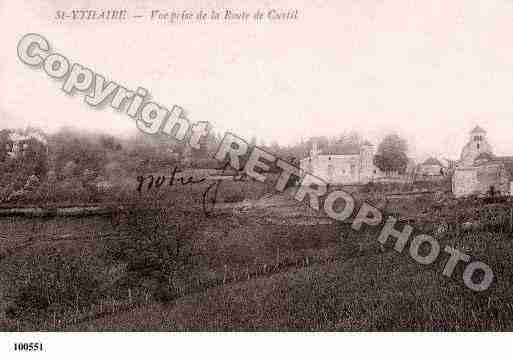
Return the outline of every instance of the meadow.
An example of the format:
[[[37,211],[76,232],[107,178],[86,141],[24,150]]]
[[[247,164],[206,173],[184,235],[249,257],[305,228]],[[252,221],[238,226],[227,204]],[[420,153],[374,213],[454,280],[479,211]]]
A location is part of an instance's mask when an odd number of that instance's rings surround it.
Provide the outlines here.
[[[478,201],[465,203],[449,200],[442,202],[432,194],[382,202],[377,190],[355,189],[360,198],[377,201],[394,215],[414,217],[419,230],[436,235],[442,246],[449,244],[489,264],[497,276],[490,289],[482,293],[472,292],[462,284],[460,267],[450,279],[441,275],[445,257],[428,266],[421,266],[405,254],[398,254],[388,244],[381,246],[376,240],[378,233],[376,228],[355,232],[348,225],[319,218],[302,204],[274,192],[271,187],[251,181],[240,182],[222,181],[216,197],[216,206],[206,214],[201,198],[211,183],[203,183],[192,186],[173,186],[139,193],[128,190],[126,200],[117,199],[121,209],[109,215],[65,218],[32,218],[18,217],[0,218],[2,241],[0,249],[1,330],[14,330],[330,330],[512,330],[513,316],[511,283],[513,254],[510,233],[493,227],[451,228],[441,233],[436,232],[437,224],[452,220],[467,221],[482,204]]]

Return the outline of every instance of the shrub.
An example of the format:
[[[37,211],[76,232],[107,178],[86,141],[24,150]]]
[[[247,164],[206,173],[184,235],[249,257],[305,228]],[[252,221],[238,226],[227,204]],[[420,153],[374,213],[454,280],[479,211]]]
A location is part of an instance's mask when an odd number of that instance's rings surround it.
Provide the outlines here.
[[[90,257],[57,253],[43,255],[29,256],[20,256],[10,262],[4,271],[7,288],[6,294],[4,298],[9,304],[6,310],[6,314],[8,318],[36,319],[55,310],[63,311],[85,307],[96,301],[102,294],[99,290],[100,278],[98,277],[102,270],[101,264]]]
[[[173,275],[174,271],[183,267],[190,256],[191,250],[188,246],[189,240],[197,229],[197,225],[186,219],[180,220],[178,225],[171,223],[171,214],[162,209],[154,210],[144,210],[134,205],[126,209],[124,213],[120,213],[115,225],[120,235],[105,242],[102,249],[102,258],[109,262],[126,264],[126,273],[125,284],[130,287],[145,286],[155,299],[165,302],[176,298],[176,292],[170,279]]]

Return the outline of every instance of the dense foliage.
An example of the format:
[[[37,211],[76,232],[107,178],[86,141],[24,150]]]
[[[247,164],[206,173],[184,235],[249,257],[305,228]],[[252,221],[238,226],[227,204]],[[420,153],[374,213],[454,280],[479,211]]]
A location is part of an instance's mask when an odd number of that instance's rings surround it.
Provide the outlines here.
[[[374,160],[374,164],[382,171],[386,173],[395,172],[402,174],[405,172],[408,164],[408,159],[407,152],[408,148],[405,140],[396,134],[390,134],[392,135],[387,135],[379,145]]]

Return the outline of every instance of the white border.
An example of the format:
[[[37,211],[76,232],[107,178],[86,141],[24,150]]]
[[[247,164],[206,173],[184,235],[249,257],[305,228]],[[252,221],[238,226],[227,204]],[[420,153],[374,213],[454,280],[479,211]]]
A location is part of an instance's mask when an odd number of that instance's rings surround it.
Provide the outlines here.
[[[53,358],[151,358],[155,357],[178,358],[224,358],[250,359],[275,358],[379,358],[388,357],[396,359],[403,358],[413,359],[430,358],[483,358],[508,355],[510,350],[511,333],[504,334],[498,333],[269,333],[131,333],[0,333],[0,358],[24,357]],[[44,352],[14,352],[14,342],[43,342]]]

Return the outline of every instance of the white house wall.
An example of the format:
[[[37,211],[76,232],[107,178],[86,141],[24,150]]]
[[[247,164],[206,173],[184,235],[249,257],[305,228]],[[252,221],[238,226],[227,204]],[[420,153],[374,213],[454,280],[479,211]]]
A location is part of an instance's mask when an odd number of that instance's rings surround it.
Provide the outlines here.
[[[319,155],[314,158],[306,158],[301,161],[301,168],[308,173],[310,173],[324,180],[329,183],[334,184],[366,183],[372,179],[374,171],[374,166],[371,164],[369,169],[369,161],[362,161],[362,156],[358,155]]]

